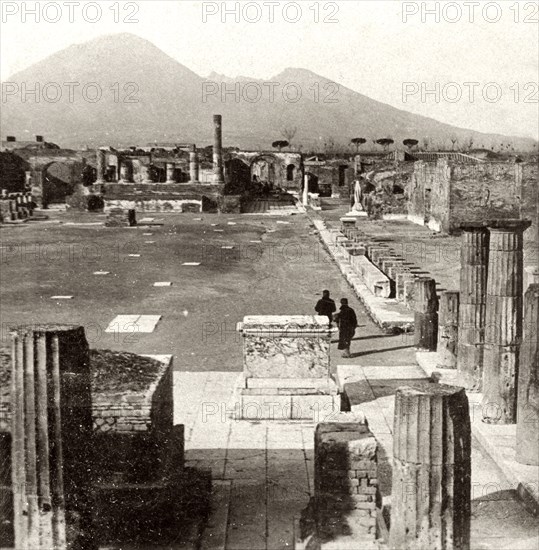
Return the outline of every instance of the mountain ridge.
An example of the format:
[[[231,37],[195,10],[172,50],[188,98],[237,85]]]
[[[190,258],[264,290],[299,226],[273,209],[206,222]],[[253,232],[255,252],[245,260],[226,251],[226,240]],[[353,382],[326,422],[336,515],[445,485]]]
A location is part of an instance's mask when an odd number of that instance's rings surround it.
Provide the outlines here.
[[[222,113],[225,145],[270,148],[272,142],[281,138],[284,128],[297,127],[294,144],[313,149],[331,140],[345,145],[354,137],[365,137],[369,141],[390,135],[400,144],[404,138],[446,140],[454,133],[462,143],[472,137],[476,146],[505,143],[510,140],[515,147],[531,147],[535,140],[528,138],[484,133],[457,127],[380,102],[304,68],[288,67],[267,80],[240,76],[233,78],[213,71],[207,78],[198,75],[150,42],[130,33],[104,35],[82,43],[73,44],[14,74],[6,81],[19,85],[20,97],[15,94],[3,102],[2,133],[18,136],[39,134],[63,146],[100,145],[124,146],[163,140],[207,144],[212,140],[212,113]],[[41,102],[28,93],[23,103],[23,86],[32,89],[36,82],[41,86]],[[70,95],[69,83],[78,83]]]

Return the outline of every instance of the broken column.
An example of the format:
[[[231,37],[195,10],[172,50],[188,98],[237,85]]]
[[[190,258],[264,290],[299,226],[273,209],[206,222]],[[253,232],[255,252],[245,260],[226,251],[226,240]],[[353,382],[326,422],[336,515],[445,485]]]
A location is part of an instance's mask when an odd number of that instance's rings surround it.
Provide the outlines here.
[[[106,155],[105,151],[101,149],[96,149],[96,179],[95,184],[101,184],[105,183],[106,165]]]
[[[214,135],[213,158],[213,173],[214,171],[213,183],[218,184],[223,184],[224,182],[223,160],[222,145],[222,115],[214,115],[213,119],[214,123]]]
[[[175,163],[167,162],[166,165],[166,183],[168,184],[172,184],[176,183],[175,172],[176,168],[176,164]]]
[[[490,236],[485,326],[484,366],[483,373],[483,402],[482,413],[484,423],[509,424],[516,423],[517,417],[516,412],[518,368],[520,347],[522,337],[523,313],[523,233],[532,224],[527,220],[498,220],[489,224]]]
[[[82,327],[55,325],[17,327],[12,333],[12,481],[13,487],[15,548],[44,549],[89,548],[92,540],[90,495],[92,434],[91,387],[88,344]]]
[[[539,349],[538,340],[539,318],[539,284],[533,284],[528,289],[525,296],[525,306],[523,339],[520,357],[518,384],[517,415],[516,460],[520,463],[537,466],[539,465]]]
[[[465,389],[439,384],[424,383],[415,386],[398,388],[395,398],[391,522],[389,546],[392,550],[468,550],[470,543],[471,489],[471,431],[468,402]]]
[[[447,291],[442,293],[440,302],[439,317],[438,351],[440,367],[455,369],[457,365],[458,327],[459,305],[459,291]]]
[[[481,391],[483,366],[486,297],[489,245],[489,234],[487,228],[481,224],[462,225],[461,252],[460,289],[457,366],[460,384],[470,391]]]
[[[193,145],[189,153],[189,158],[190,180],[191,183],[198,183],[199,179],[199,174],[198,157],[195,144]]]
[[[414,286],[414,323],[415,345],[416,349],[424,351],[436,351],[437,347],[438,325],[438,300],[435,280],[431,278],[423,277],[416,280]]]

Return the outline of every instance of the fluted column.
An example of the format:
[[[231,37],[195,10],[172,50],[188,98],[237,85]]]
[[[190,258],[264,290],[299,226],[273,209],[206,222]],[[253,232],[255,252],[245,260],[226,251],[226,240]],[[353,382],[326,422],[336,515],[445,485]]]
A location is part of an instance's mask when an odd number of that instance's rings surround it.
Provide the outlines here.
[[[88,346],[83,327],[49,325],[16,328],[12,333],[12,478],[14,498],[14,528],[16,549],[48,550],[61,550],[71,547],[89,548],[91,539],[90,473],[91,463],[89,456],[92,446],[92,424],[90,374]]]
[[[471,489],[471,432],[468,401],[464,388],[426,383],[419,386],[398,388],[396,395],[393,438],[393,459],[391,524],[389,546],[393,550],[468,550],[470,543]]]
[[[489,245],[489,234],[487,228],[481,224],[462,225],[461,252],[460,290],[457,364],[459,383],[470,391],[480,391],[482,384],[486,298]]]
[[[414,324],[415,346],[418,350],[432,351],[436,351],[437,347],[438,323],[438,300],[435,280],[431,278],[420,278],[415,281],[414,288]]]
[[[189,158],[190,164],[189,162],[190,174],[190,183],[198,183],[199,179],[199,172],[198,157],[196,149],[196,146],[193,146],[189,154]]]
[[[489,224],[490,235],[487,289],[483,382],[483,421],[498,424],[511,424],[516,422],[516,384],[518,377],[519,354],[522,336],[523,312],[523,232],[532,224],[523,220],[500,220]]]
[[[539,462],[539,345],[538,341],[539,327],[539,284],[533,284],[528,289],[525,295],[524,333],[520,358],[518,384],[516,457],[517,461],[524,464],[538,466]]]
[[[447,291],[442,293],[440,302],[439,321],[438,347],[439,363],[441,367],[455,369],[457,364],[458,328],[459,304],[459,291]]]
[[[96,176],[97,178],[95,184],[101,184],[105,183],[106,163],[106,155],[105,151],[101,149],[96,149],[96,169],[97,173]]]
[[[223,159],[222,146],[222,115],[214,115],[213,119],[214,123],[214,135],[213,158],[213,173],[214,171],[213,183],[220,184],[224,183]]]

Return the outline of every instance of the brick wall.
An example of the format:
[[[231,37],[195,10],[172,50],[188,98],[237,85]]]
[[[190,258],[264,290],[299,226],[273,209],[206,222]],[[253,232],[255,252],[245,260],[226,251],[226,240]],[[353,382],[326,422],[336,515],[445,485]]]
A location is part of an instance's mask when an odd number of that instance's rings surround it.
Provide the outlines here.
[[[378,489],[377,444],[366,423],[355,420],[339,422],[340,418],[348,415],[342,413],[336,417],[336,422],[318,424],[315,434],[315,502],[318,530],[321,539],[332,539],[345,534],[360,542],[374,541],[377,537],[377,509],[380,505],[380,494]]]

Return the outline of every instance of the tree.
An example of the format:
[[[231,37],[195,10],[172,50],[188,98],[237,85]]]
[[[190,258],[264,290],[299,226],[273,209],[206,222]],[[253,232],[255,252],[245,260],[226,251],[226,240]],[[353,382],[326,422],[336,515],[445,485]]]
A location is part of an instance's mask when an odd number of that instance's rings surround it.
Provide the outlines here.
[[[280,153],[283,147],[287,147],[289,145],[289,141],[279,140],[272,143],[272,145],[273,148],[278,148]]]
[[[424,150],[426,151],[429,149],[430,143],[430,138],[427,136],[426,136],[422,138],[422,145]]]
[[[409,150],[410,151],[416,146],[419,144],[418,140],[409,138],[404,140],[403,141],[403,145],[405,145]]]
[[[361,146],[367,142],[368,141],[364,138],[358,137],[360,138],[353,138],[350,143],[354,145],[356,148],[356,152],[359,153],[359,150]]]
[[[468,137],[466,145],[468,149],[469,150],[471,150],[472,149],[474,144],[474,140],[473,136],[469,136],[469,139]]]
[[[282,129],[281,134],[289,144],[286,146],[290,146],[297,132],[297,126],[289,126],[291,127],[286,127]]]
[[[450,137],[450,140],[452,144],[452,150],[454,150],[456,145],[458,142],[458,137],[454,134],[453,133]]]
[[[394,143],[394,141],[392,138],[388,137],[387,138],[383,138],[376,140],[376,143],[380,145],[384,148],[384,151],[387,151],[388,147]]]

